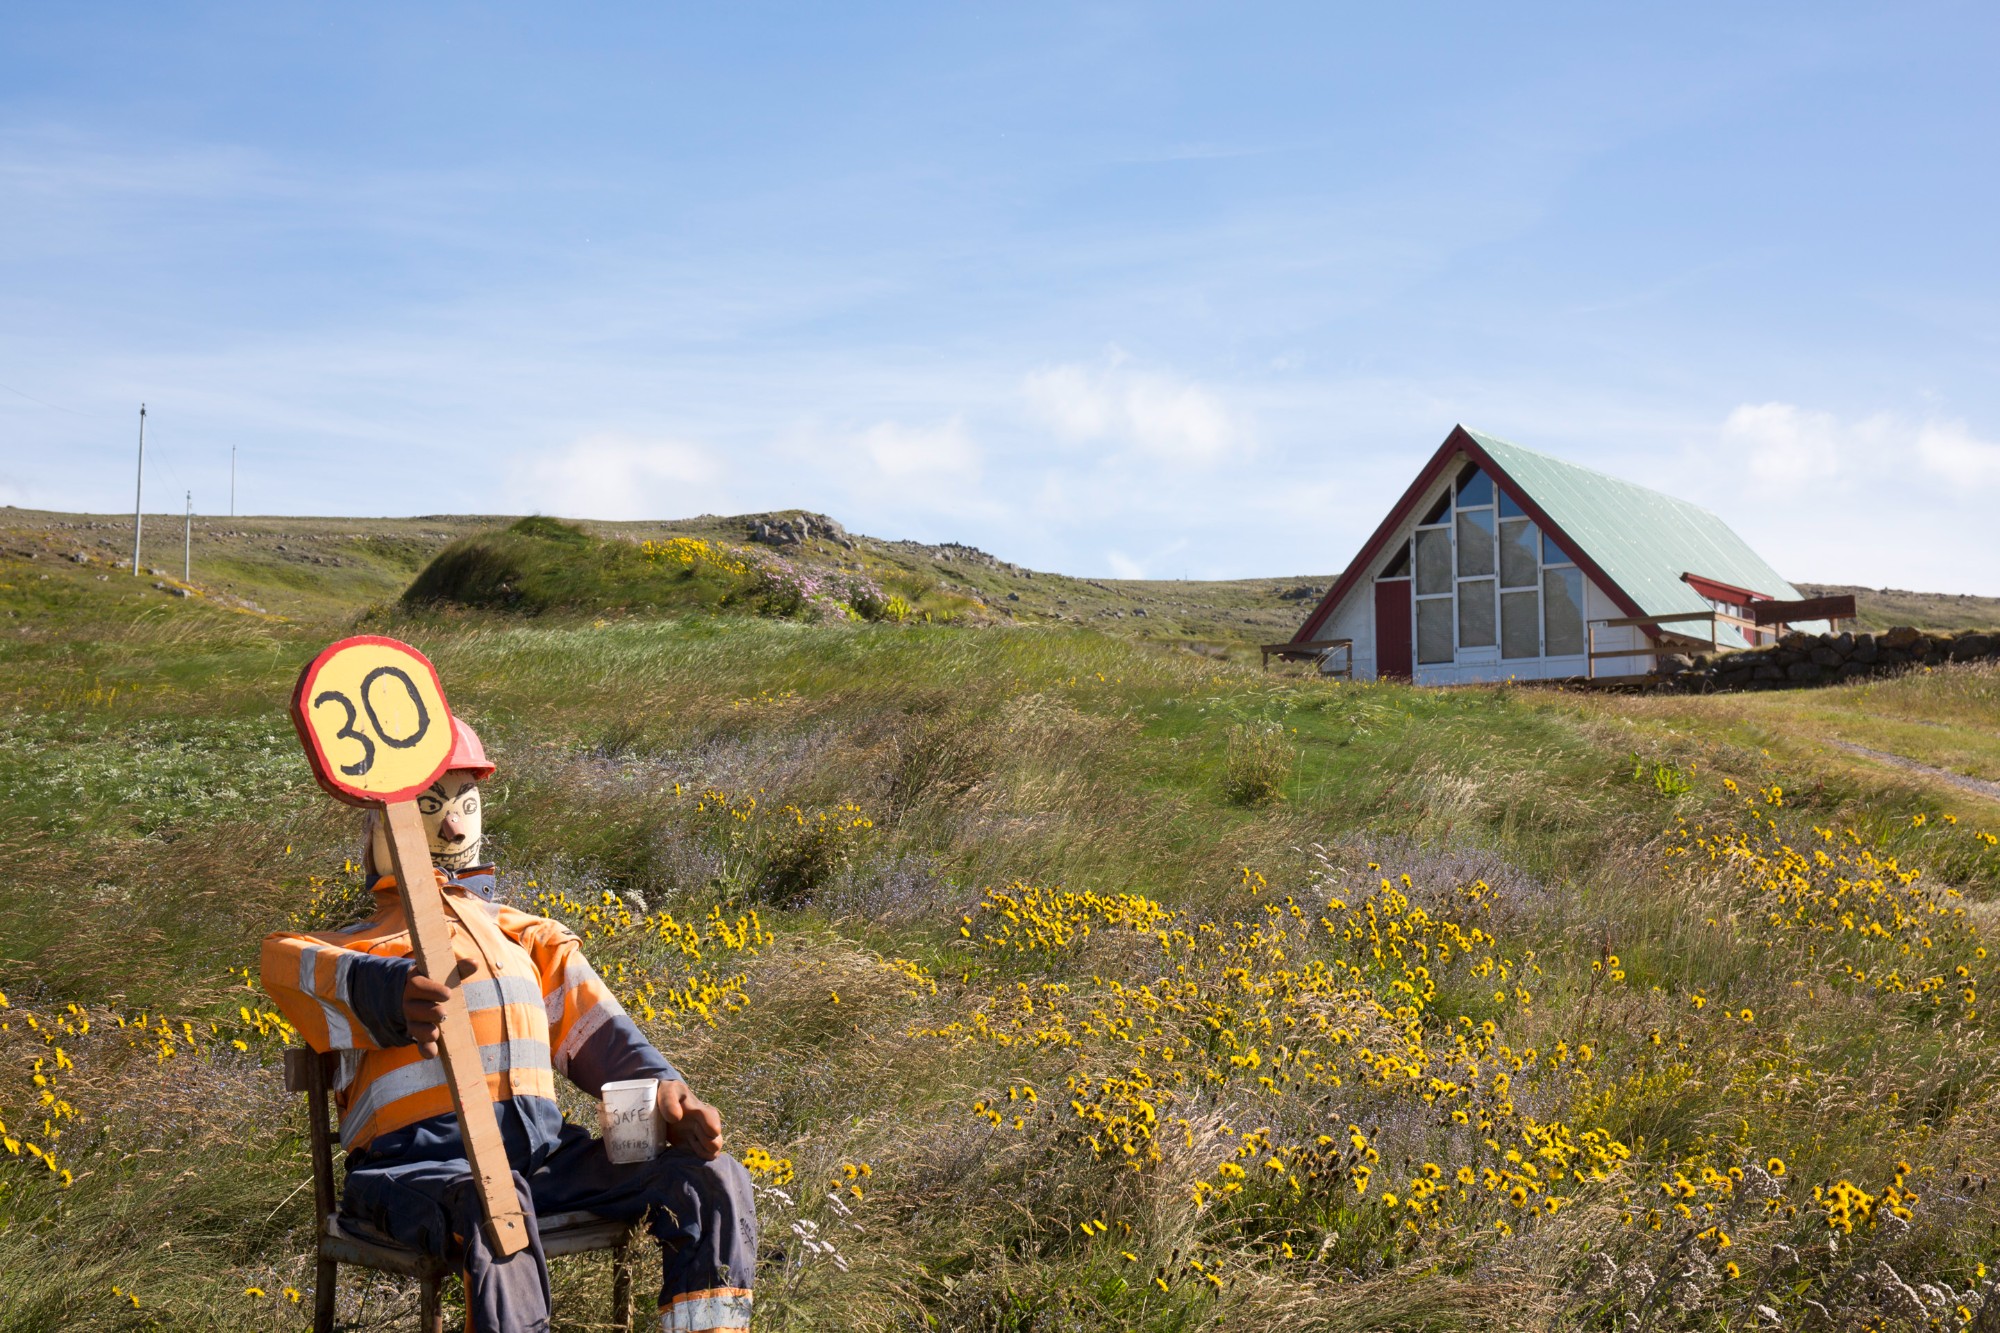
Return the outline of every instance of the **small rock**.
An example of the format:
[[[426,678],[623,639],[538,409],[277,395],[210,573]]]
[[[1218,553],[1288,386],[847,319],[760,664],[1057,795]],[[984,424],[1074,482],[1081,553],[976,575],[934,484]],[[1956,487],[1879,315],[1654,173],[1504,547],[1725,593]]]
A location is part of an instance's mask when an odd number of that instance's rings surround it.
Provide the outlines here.
[[[1006,600],[1013,601],[1017,601],[1021,600],[1018,592],[1011,592],[1006,594]]]

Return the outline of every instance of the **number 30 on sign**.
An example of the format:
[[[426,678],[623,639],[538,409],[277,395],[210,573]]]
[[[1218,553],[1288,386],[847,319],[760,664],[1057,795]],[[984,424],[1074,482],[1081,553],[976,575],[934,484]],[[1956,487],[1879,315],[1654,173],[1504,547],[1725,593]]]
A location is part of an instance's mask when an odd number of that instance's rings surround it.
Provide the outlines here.
[[[357,636],[328,645],[302,672],[292,698],[292,717],[320,785],[332,795],[351,804],[388,803],[412,799],[443,773],[452,747],[453,727],[437,672],[428,659],[407,644],[383,636]]]

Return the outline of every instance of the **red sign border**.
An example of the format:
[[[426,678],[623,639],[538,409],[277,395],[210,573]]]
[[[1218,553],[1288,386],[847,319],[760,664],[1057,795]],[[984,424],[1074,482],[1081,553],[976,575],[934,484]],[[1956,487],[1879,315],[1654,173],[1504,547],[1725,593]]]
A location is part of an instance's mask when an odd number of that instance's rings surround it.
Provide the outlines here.
[[[375,794],[352,788],[333,775],[331,762],[319,747],[307,719],[306,701],[323,666],[333,655],[348,648],[365,645],[380,645],[402,650],[420,662],[429,673],[445,713],[443,720],[448,735],[454,732],[453,717],[438,672],[427,656],[408,643],[384,635],[361,635],[338,640],[320,651],[302,670],[292,695],[290,713],[316,781],[328,794],[345,803],[363,807],[414,799],[449,769],[450,748],[434,772],[420,782],[397,792]]]

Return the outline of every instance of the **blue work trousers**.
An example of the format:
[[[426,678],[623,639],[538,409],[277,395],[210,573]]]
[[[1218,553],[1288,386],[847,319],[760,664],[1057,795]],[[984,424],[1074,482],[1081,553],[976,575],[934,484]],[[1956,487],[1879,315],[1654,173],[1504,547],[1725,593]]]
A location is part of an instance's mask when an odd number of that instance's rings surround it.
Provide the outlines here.
[[[463,1157],[380,1159],[364,1151],[351,1158],[341,1212],[394,1239],[454,1263],[464,1274],[469,1326],[477,1333],[546,1333],[550,1326],[551,1292],[535,1216],[586,1210],[614,1220],[647,1221],[663,1252],[659,1327],[669,1333],[749,1327],[757,1237],[754,1197],[747,1171],[731,1156],[705,1162],[682,1149],[667,1150],[650,1162],[622,1165],[608,1161],[602,1142],[578,1126],[563,1124],[557,1145],[538,1163],[513,1175],[533,1239],[528,1248],[500,1260],[491,1253],[481,1226],[481,1208],[469,1166]]]

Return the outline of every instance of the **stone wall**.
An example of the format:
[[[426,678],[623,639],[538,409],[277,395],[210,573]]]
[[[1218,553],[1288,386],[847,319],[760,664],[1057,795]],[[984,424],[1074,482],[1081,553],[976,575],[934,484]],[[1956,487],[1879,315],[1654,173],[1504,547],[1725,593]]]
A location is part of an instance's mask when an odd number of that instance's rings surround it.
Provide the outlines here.
[[[1775,689],[1823,684],[1896,672],[1914,667],[2000,659],[2000,631],[1927,632],[1908,627],[1897,627],[1881,633],[1787,634],[1773,647],[1715,655],[1661,657],[1658,673],[1669,687],[1690,692]]]

